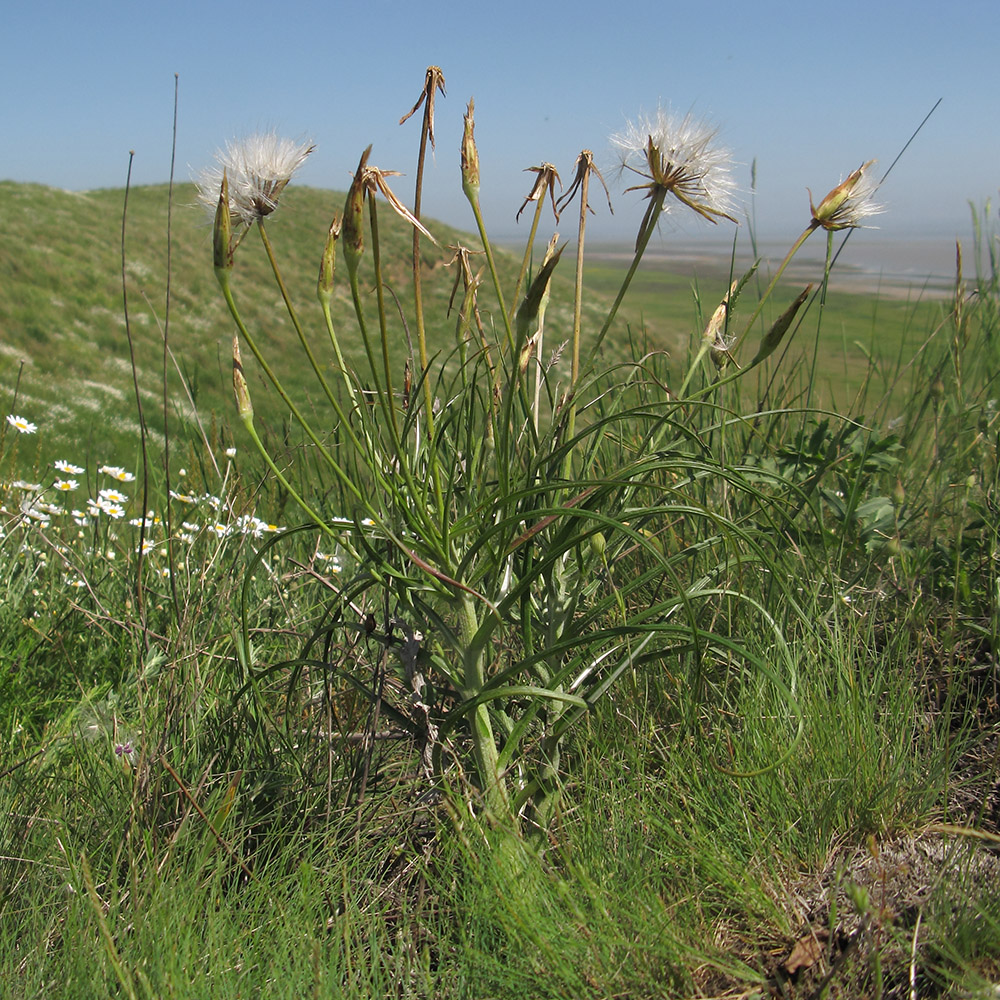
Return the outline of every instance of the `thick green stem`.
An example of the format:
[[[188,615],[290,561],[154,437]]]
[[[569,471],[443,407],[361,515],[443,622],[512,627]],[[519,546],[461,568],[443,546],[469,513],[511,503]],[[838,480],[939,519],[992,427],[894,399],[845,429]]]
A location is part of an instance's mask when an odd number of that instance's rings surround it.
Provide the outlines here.
[[[377,306],[388,412],[391,423],[394,442],[398,450],[400,442],[389,355],[388,333],[384,297],[384,285],[382,277],[379,232],[376,201],[371,194],[368,199],[371,231]]]
[[[470,728],[472,733],[474,756],[483,788],[486,805],[498,818],[509,812],[509,794],[498,770],[498,752],[487,705],[483,703],[474,709]],[[458,612],[459,616],[458,633],[464,659],[464,685],[463,696],[467,699],[474,697],[481,692],[485,684],[483,665],[483,652],[474,641],[479,625],[472,596],[462,595],[459,599]]]
[[[805,412],[810,409],[816,374],[820,335],[833,258],[833,245],[834,233],[832,229],[827,232],[827,244],[823,280],[819,303],[819,311],[816,328],[816,332],[805,406]]]

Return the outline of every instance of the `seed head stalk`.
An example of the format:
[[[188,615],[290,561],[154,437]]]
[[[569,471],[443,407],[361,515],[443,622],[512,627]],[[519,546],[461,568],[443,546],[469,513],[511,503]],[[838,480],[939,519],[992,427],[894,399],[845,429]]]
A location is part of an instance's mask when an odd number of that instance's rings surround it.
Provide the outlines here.
[[[423,180],[427,142],[434,148],[434,105],[436,92],[445,93],[445,79],[439,66],[429,66],[426,71],[424,87],[416,103],[409,113],[400,120],[401,125],[423,104],[423,112],[416,174],[413,215],[418,221],[421,217]],[[414,226],[412,244],[413,290],[420,365],[424,385],[425,417],[428,437],[432,439],[434,428],[433,401],[433,388],[427,375],[429,366],[426,342],[425,324],[423,308],[420,241],[420,230]]]
[[[521,267],[515,287],[513,297],[515,311],[519,302],[520,291],[527,273],[531,258],[535,239],[540,220],[542,208],[542,199],[538,199],[533,215],[531,227],[527,241]]]
[[[281,383],[261,352],[255,340],[243,322],[233,297],[228,272],[215,269],[226,302],[240,335],[251,351],[267,377],[284,403],[328,464],[342,482],[362,505],[371,512],[363,494],[317,436]]]
[[[471,206],[486,257],[505,332],[508,349],[516,364],[515,340],[509,315],[505,305],[502,288],[490,243],[481,211],[479,197],[480,183],[479,160],[474,138],[474,101],[470,99],[465,117],[465,123],[462,148],[462,166],[463,190]]]
[[[327,240],[321,260],[319,277],[317,283],[317,297],[320,303],[327,329],[347,391],[353,406],[357,409],[358,402],[354,387],[339,344],[332,317],[331,306],[335,276],[336,250],[340,235],[342,223],[340,217],[335,217],[329,228]]]
[[[617,314],[619,308],[628,290],[632,280],[662,213],[667,192],[665,188],[659,187],[651,195],[651,199],[639,229],[633,258],[614,301],[590,351],[588,363],[592,363]]]
[[[798,238],[787,253],[758,302],[756,307],[744,329],[731,348],[731,353],[735,353],[743,342],[762,312],[764,306],[790,262],[811,234],[821,225],[814,219]]]
[[[269,238],[262,219],[257,225],[272,271],[298,338],[323,391],[354,446],[361,452],[362,448],[339,402],[331,390],[306,338],[292,303],[282,276]],[[339,357],[339,346],[334,338],[334,342]]]
[[[398,450],[402,448],[397,419],[388,342],[388,328],[385,307],[383,278],[382,274],[377,207],[375,197],[371,193],[368,198],[375,283],[377,308],[385,383],[385,388],[394,446]]]

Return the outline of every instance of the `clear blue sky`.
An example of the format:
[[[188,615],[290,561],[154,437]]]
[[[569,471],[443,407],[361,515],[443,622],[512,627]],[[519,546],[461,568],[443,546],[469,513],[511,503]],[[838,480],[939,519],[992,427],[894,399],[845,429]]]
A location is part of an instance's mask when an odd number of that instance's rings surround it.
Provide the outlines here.
[[[169,170],[174,73],[179,74],[177,178],[186,181],[230,137],[263,128],[316,141],[317,149],[297,177],[303,184],[344,189],[362,148],[374,142],[373,164],[412,175],[397,180],[399,193],[410,200],[419,121],[396,124],[418,95],[428,63],[441,65],[448,96],[439,102],[437,158],[425,194],[425,213],[471,229],[458,181],[458,152],[464,103],[474,94],[487,221],[496,235],[515,233],[514,215],[531,182],[523,168],[549,159],[568,182],[578,150],[592,147],[600,164],[611,165],[608,137],[630,116],[661,103],[713,119],[734,156],[739,186],[749,190],[751,160],[758,165],[757,219],[763,234],[794,238],[808,220],[808,186],[818,198],[863,161],[876,156],[883,170],[938,98],[944,100],[881,190],[888,212],[874,220],[884,235],[968,236],[968,201],[997,200],[1000,175],[1000,66],[997,59],[998,0],[923,0],[678,3],[581,2],[427,2],[306,3],[296,0],[134,2],[38,0],[8,6],[0,78],[4,109],[0,177],[78,190],[124,184],[129,149],[135,149],[134,183],[165,181]],[[641,198],[612,183],[615,219],[599,206],[592,234],[631,238],[641,215]],[[692,218],[681,231],[690,237],[709,228]],[[563,236],[574,238],[573,225],[564,220]]]

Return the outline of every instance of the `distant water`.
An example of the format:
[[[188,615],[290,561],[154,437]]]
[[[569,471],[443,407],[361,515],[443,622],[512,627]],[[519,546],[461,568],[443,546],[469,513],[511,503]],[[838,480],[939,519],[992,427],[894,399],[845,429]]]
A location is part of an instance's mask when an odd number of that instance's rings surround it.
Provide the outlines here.
[[[854,233],[843,248],[831,276],[831,287],[845,291],[882,294],[888,297],[939,298],[952,294],[955,277],[955,244],[946,237],[916,237],[904,239],[885,236],[873,231],[861,230]],[[712,276],[729,273],[732,246],[721,241],[701,240],[695,241],[665,240],[650,246],[644,258],[644,266],[659,264],[673,273]],[[806,243],[785,271],[784,280],[804,284],[821,280],[826,246],[825,235],[816,232]],[[791,244],[760,240],[757,251],[764,259],[763,267],[774,273]],[[596,243],[587,249],[595,258],[631,260],[631,247]],[[963,269],[967,282],[974,284],[975,270],[970,248],[966,248]],[[737,268],[749,266],[751,256],[748,244],[737,247]],[[834,240],[835,253],[843,239],[841,235]]]

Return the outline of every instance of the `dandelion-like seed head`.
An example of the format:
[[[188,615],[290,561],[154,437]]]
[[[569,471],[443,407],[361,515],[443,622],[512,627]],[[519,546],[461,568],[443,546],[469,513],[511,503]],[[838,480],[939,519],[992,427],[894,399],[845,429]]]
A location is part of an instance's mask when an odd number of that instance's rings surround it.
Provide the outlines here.
[[[313,144],[279,137],[275,132],[254,134],[242,139],[234,139],[216,153],[216,164],[202,171],[197,180],[199,200],[214,217],[217,208],[224,171],[227,178],[230,215],[234,223],[248,227],[275,211],[279,197],[294,173],[315,148]]]
[[[810,191],[810,204],[814,227],[821,227],[831,231],[862,227],[865,219],[883,212],[885,208],[873,200],[879,183],[870,171],[877,161],[873,159],[866,162],[826,195],[819,205],[815,207]]]
[[[648,183],[636,185],[628,190],[647,189],[647,197],[652,197],[660,190],[667,192],[709,221],[715,223],[721,218],[733,220],[735,183],[730,173],[731,155],[728,149],[716,144],[717,128],[689,114],[680,118],[659,106],[654,116],[641,116],[634,121],[628,121],[624,130],[611,136],[611,142],[618,153],[622,170],[632,172],[648,179]]]

